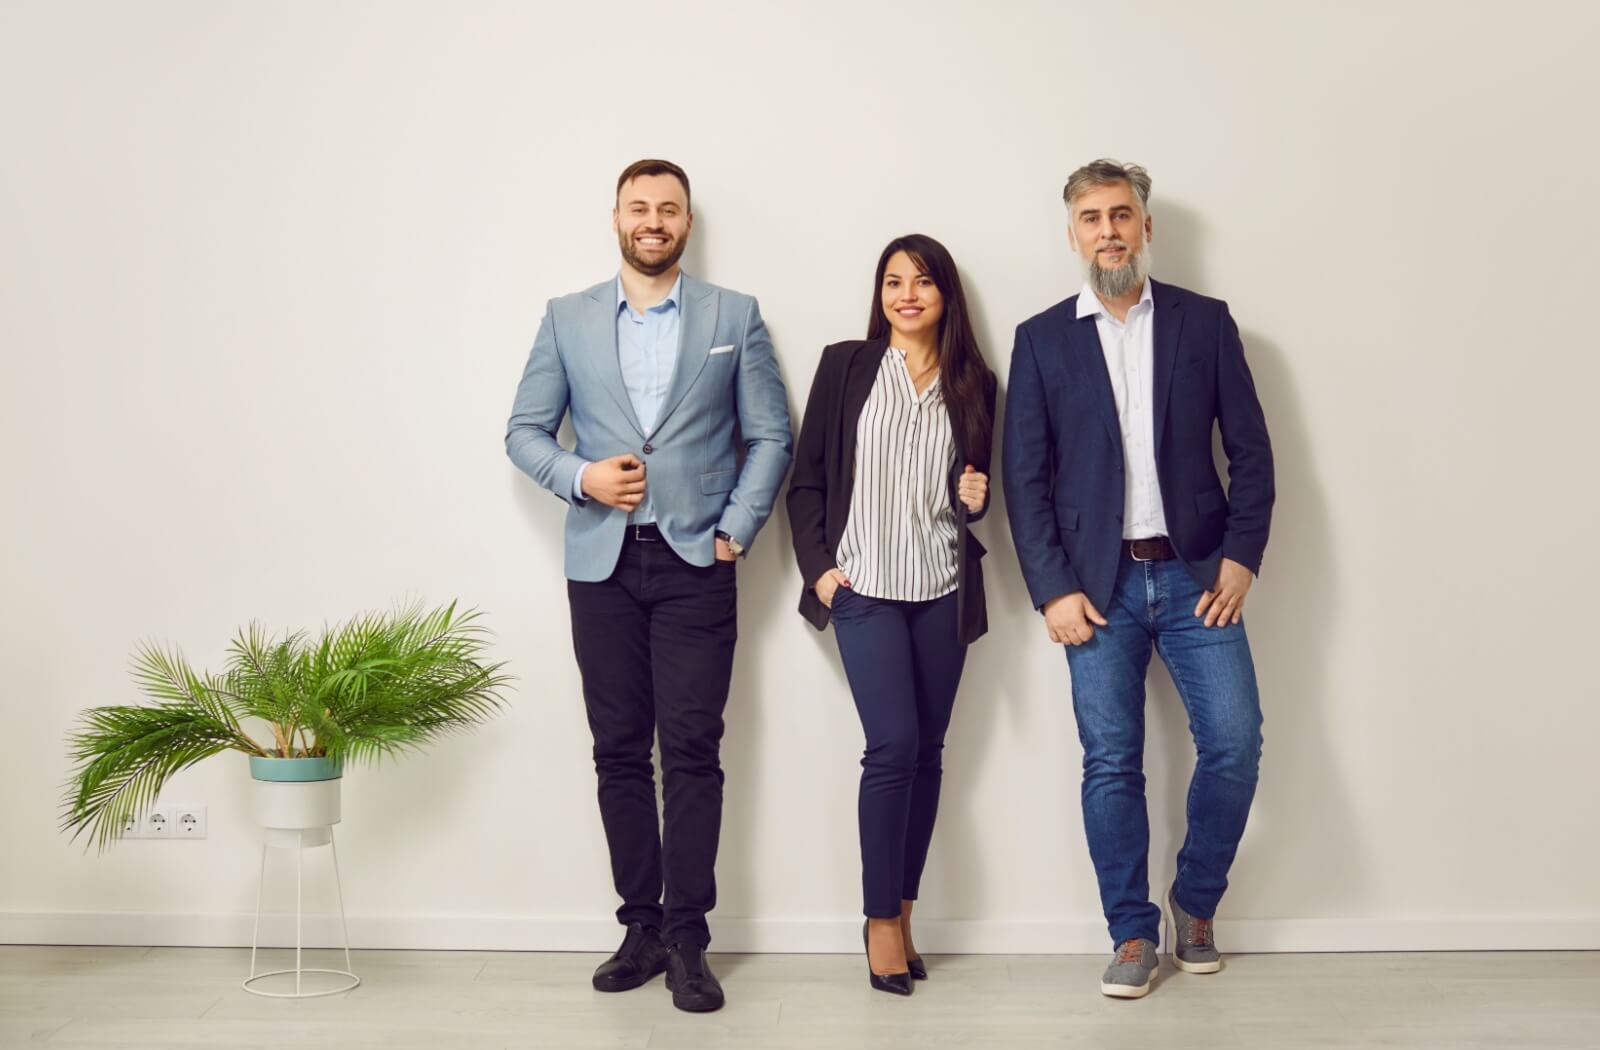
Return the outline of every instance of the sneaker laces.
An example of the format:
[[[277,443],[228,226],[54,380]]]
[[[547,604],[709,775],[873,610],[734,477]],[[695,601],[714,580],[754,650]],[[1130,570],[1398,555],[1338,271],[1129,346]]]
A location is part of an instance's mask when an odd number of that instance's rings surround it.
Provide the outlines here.
[[[1144,943],[1143,939],[1135,938],[1125,941],[1120,947],[1117,960],[1118,964],[1127,963],[1142,963],[1142,947]]]
[[[1202,948],[1211,947],[1212,927],[1212,920],[1195,917],[1191,919],[1190,932],[1190,942],[1192,946]]]

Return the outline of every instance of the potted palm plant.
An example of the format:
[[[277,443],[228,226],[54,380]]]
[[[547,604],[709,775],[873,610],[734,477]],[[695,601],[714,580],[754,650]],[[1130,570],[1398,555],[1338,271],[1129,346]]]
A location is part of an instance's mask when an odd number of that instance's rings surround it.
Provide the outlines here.
[[[339,784],[346,761],[369,761],[423,746],[440,735],[480,725],[502,705],[503,664],[483,662],[487,636],[476,611],[458,613],[454,603],[427,612],[419,606],[361,616],[326,629],[315,640],[300,632],[273,639],[256,623],[242,630],[231,644],[224,673],[196,673],[177,651],[146,643],[136,653],[132,673],[151,703],[88,709],[69,738],[75,764],[66,792],[62,827],[105,849],[128,821],[154,803],[164,783],[177,772],[224,750],[249,755],[258,818],[269,831],[326,828],[339,821]]]

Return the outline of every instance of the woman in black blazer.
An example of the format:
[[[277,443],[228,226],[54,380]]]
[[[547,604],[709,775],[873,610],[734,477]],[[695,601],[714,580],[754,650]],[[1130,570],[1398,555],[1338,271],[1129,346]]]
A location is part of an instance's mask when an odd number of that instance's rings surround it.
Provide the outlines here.
[[[977,345],[956,267],[946,249],[931,237],[911,235],[892,240],[878,260],[867,339],[834,344],[823,351],[805,408],[787,500],[796,557],[804,580],[799,611],[821,631],[831,620],[866,738],[859,802],[866,943],[872,987],[908,996],[912,977],[927,977],[910,937],[910,917],[934,824],[941,777],[940,757],[967,646],[987,630],[980,558],[986,552],[966,527],[986,512],[996,383]]]

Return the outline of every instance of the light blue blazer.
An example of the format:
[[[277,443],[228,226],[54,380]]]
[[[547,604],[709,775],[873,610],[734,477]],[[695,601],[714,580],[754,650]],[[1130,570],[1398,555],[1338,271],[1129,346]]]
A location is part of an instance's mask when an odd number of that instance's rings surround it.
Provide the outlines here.
[[[643,462],[659,528],[672,549],[693,565],[713,564],[716,530],[725,531],[748,550],[768,517],[792,459],[792,437],[786,394],[768,334],[754,298],[683,276],[678,360],[654,427],[648,434],[641,428],[624,385],[616,342],[617,279],[549,301],[518,389],[505,438],[507,454],[520,470],[569,504],[565,527],[565,575],[573,581],[601,581],[611,576],[619,557],[628,514],[595,500],[571,503],[572,482],[581,463],[631,452]],[[569,407],[577,444],[571,452],[559,445],[556,434]],[[746,454],[741,468],[737,458],[740,443]]]

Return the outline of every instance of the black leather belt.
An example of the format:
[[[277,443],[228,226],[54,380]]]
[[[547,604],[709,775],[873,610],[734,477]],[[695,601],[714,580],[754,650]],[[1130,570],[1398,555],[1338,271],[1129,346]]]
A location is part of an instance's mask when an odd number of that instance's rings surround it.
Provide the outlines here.
[[[651,523],[643,524],[630,524],[626,526],[625,538],[633,541],[658,543],[665,541],[656,524]]]
[[[1175,557],[1175,553],[1167,537],[1155,537],[1155,538],[1135,540],[1124,540],[1122,544],[1123,557],[1137,561],[1160,561],[1169,560]]]

